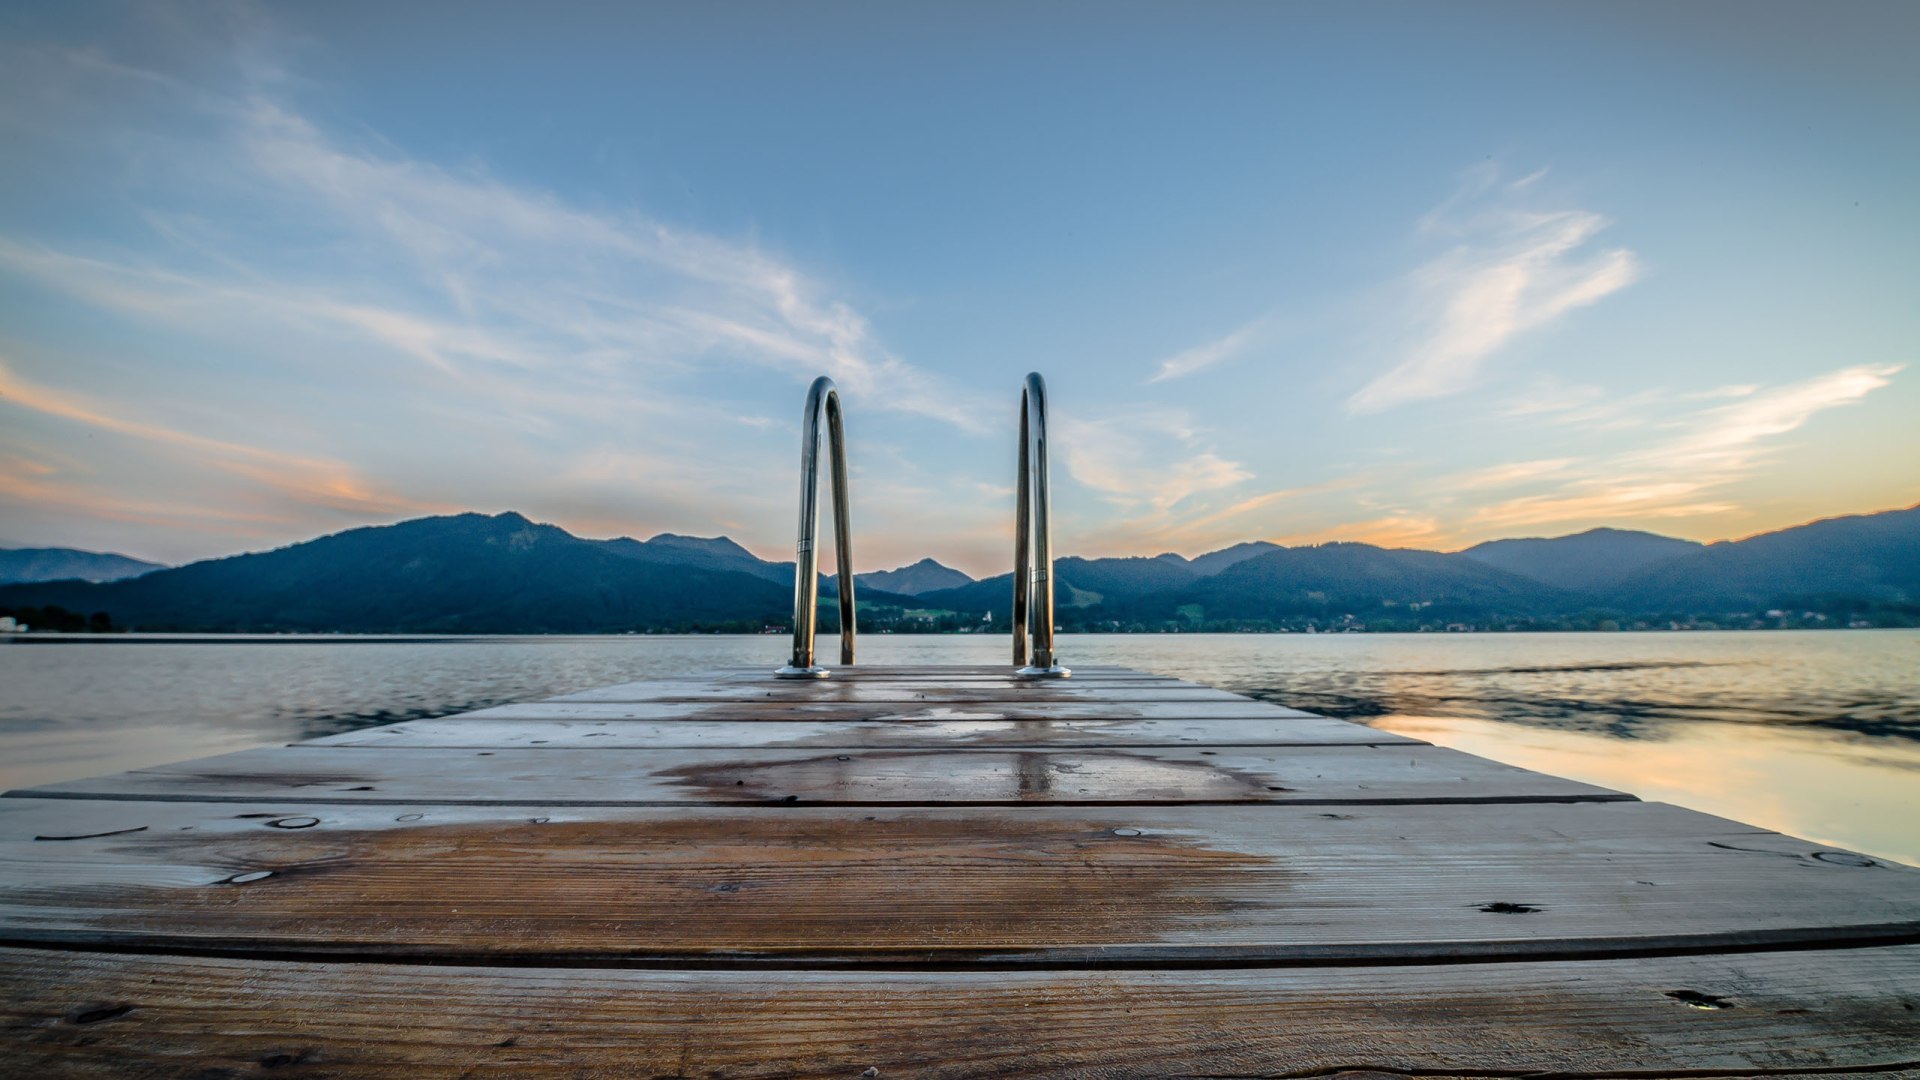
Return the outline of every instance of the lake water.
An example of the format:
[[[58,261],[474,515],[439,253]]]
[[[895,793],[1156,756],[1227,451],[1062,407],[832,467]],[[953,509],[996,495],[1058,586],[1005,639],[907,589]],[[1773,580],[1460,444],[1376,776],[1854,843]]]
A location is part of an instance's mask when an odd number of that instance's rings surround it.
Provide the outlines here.
[[[1920,630],[1672,634],[1320,635],[1071,635],[1059,641],[1063,662],[1118,664],[1169,674],[1330,714],[1516,764],[1714,813],[1837,846],[1920,865]],[[246,642],[127,637],[0,644],[0,789],[28,786],[552,695],[622,681],[742,664],[779,665],[788,641],[776,637],[293,638]],[[861,640],[861,660],[870,663],[1002,663],[1010,650],[1003,637],[874,636]],[[820,654],[837,656],[837,643],[825,638]]]

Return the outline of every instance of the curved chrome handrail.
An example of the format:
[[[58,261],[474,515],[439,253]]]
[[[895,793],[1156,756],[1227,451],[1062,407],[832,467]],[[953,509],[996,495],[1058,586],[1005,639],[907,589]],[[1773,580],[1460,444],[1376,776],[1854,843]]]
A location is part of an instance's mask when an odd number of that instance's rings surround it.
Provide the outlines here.
[[[825,412],[830,445],[840,631],[840,664],[854,665],[856,628],[855,607],[855,582],[852,569],[848,476],[842,405],[833,380],[823,375],[814,381],[809,391],[803,423],[799,522],[795,566],[795,597],[792,658],[774,674],[782,678],[827,678],[832,671],[816,664],[814,644],[819,594],[818,559],[815,543],[818,525],[818,459],[821,415]]]
[[[1046,385],[1039,373],[1029,373],[1023,383],[1018,460],[1014,593],[1012,613],[1015,675],[1024,678],[1064,678],[1072,672],[1059,664],[1053,650],[1055,604],[1052,577],[1052,553],[1050,531],[1050,494],[1047,458]]]

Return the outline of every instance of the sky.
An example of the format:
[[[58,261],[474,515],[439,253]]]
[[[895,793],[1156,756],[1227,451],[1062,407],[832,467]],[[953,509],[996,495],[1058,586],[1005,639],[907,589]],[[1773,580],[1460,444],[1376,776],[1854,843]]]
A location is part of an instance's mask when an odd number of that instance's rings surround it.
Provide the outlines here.
[[[879,570],[930,556],[978,575],[1009,567],[1020,379],[1039,370],[1050,385],[1056,553],[1194,555],[1248,539],[1455,549],[1488,539],[1624,526],[1708,541],[1920,502],[1920,4],[1190,3],[263,4],[207,2],[0,7],[0,544],[104,549],[175,564],[433,513],[515,510],[585,535],[727,534],[767,558],[792,557],[803,395],[815,375],[834,377],[847,407],[857,565]]]

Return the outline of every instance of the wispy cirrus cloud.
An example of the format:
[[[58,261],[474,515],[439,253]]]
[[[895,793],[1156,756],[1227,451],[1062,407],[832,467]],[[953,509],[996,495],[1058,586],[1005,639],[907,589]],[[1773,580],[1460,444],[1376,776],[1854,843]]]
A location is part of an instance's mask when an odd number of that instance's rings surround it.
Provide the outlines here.
[[[1499,184],[1491,171],[1475,174],[1468,190],[1422,222],[1421,234],[1451,243],[1448,249],[1412,274],[1408,338],[1398,363],[1353,394],[1346,403],[1353,413],[1376,412],[1414,401],[1451,395],[1471,387],[1488,359],[1519,337],[1623,289],[1640,276],[1639,258],[1626,248],[1593,249],[1592,242],[1610,224],[1602,215],[1584,210],[1539,210],[1528,207],[1542,172],[1513,183]]]
[[[1547,478],[1565,474],[1575,462],[1571,457],[1510,463],[1474,470],[1454,476],[1444,483],[1452,490],[1469,492],[1499,490]]]
[[[1238,482],[1216,488],[1176,511],[1159,515],[1150,520],[1133,522],[1135,542],[1196,555],[1252,539],[1272,539],[1303,534],[1296,520],[1303,516],[1318,518],[1324,511],[1328,497],[1366,487],[1379,478],[1364,471],[1345,472],[1322,482],[1234,497],[1234,488],[1241,486]]]
[[[84,237],[15,225],[0,234],[0,273],[98,311],[97,325],[138,327],[127,349],[46,351],[14,337],[13,404],[165,448],[179,467],[162,482],[201,501],[207,477],[256,487],[278,478],[277,499],[307,502],[310,513],[273,511],[292,540],[345,511],[373,519],[441,504],[412,492],[604,521],[628,520],[627,529],[755,523],[742,539],[765,546],[785,530],[791,491],[766,484],[764,443],[785,443],[792,415],[763,416],[764,389],[831,374],[858,411],[929,420],[960,436],[986,431],[1003,410],[890,351],[865,315],[830,281],[747,236],[730,236],[656,218],[636,206],[589,204],[494,175],[483,165],[428,161],[361,129],[324,125],[282,93],[311,86],[258,75],[273,65],[208,63],[187,73],[151,73],[96,51],[20,46],[7,52],[30,67],[40,109],[6,117],[4,136],[18,158],[84,153],[96,176],[139,171],[139,185],[114,194],[130,220]],[[169,377],[145,383],[206,422],[203,435],[139,417],[166,414],[117,397],[129,373],[164,364]],[[16,507],[63,507],[106,519],[109,499],[58,498],[45,480],[7,492]],[[134,484],[129,469],[99,452],[89,484]],[[282,415],[302,432],[298,444],[259,418]],[[465,470],[444,448],[469,446]]]
[[[40,414],[95,431],[123,436],[146,445],[148,451],[176,454],[198,465],[236,476],[288,504],[379,517],[450,510],[445,504],[410,498],[382,487],[342,461],[219,439],[136,416],[83,395],[42,386],[20,376],[0,359],[0,407]],[[37,468],[23,469],[14,490],[16,495],[27,489],[24,485],[53,490],[60,486],[63,470],[43,463]],[[259,514],[237,515],[262,521]]]
[[[1214,366],[1243,352],[1254,340],[1263,323],[1256,321],[1220,338],[1183,351],[1161,361],[1155,373],[1146,381],[1150,384],[1185,377]]]
[[[1055,444],[1074,480],[1099,492],[1108,503],[1128,513],[1144,513],[1160,518],[1194,496],[1226,489],[1253,477],[1243,464],[1223,457],[1209,447],[1189,416],[1178,409],[1132,408],[1110,411],[1097,419],[1064,411],[1051,419],[1059,434]]]
[[[1551,481],[1551,490],[1509,497],[1478,507],[1464,524],[1468,532],[1579,522],[1683,518],[1731,512],[1738,507],[1724,489],[1757,473],[1783,449],[1778,439],[1798,430],[1822,412],[1858,403],[1891,383],[1905,365],[1861,364],[1775,387],[1733,386],[1695,395],[1677,395],[1682,400],[1728,401],[1670,414],[1657,424],[1667,434],[1627,450],[1585,459],[1566,459],[1501,466],[1452,479],[1453,489],[1508,488],[1534,481]],[[1597,403],[1587,399],[1569,403],[1567,412],[1592,410]],[[1555,410],[1541,413],[1551,422]]]
[[[350,252],[341,258],[292,264],[234,237],[205,232],[172,264],[150,251],[139,259],[13,244],[0,254],[15,269],[124,312],[163,318],[184,310],[234,309],[328,322],[462,379],[508,367],[616,382],[715,364],[772,370],[797,381],[824,372],[872,407],[925,415],[971,431],[982,427],[978,402],[881,347],[864,317],[793,265],[752,245],[657,222],[637,212],[584,211],[542,191],[512,186],[478,171],[457,172],[380,148],[348,147],[284,104],[254,95],[200,107],[222,123],[215,138],[195,150],[216,186],[270,193],[263,211],[309,225],[309,248]],[[224,272],[199,269],[211,253]],[[342,287],[343,272],[364,284]]]
[[[436,288],[466,318],[567,346],[546,352],[549,366],[587,353],[648,363],[732,362],[778,370],[799,378],[824,372],[874,407],[922,414],[971,430],[981,427],[979,408],[943,380],[894,356],[876,341],[869,321],[795,266],[756,247],[654,220],[637,211],[591,211],[568,205],[549,193],[511,186],[480,172],[457,173],[433,164],[341,145],[306,118],[271,100],[255,98],[240,113],[235,143],[243,159],[295,197],[307,196],[365,243],[380,243],[415,265],[422,284]],[[419,320],[391,320],[367,328],[404,347],[431,346]]]
[[[1762,462],[1770,451],[1766,440],[1798,430],[1817,413],[1861,401],[1871,393],[1889,385],[1905,365],[1865,364],[1847,367],[1795,383],[1763,390],[1749,387],[1739,387],[1732,404],[1709,407],[1686,421],[1691,430],[1643,456],[1642,461],[1678,470],[1694,470],[1709,477],[1744,473]]]

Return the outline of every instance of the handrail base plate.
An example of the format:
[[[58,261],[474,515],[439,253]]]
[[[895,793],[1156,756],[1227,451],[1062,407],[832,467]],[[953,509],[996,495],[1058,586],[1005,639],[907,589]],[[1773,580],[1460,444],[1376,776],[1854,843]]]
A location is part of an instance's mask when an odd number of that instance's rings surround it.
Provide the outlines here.
[[[819,666],[799,667],[789,664],[773,672],[776,678],[787,679],[824,679],[829,677],[832,673],[831,669]]]

